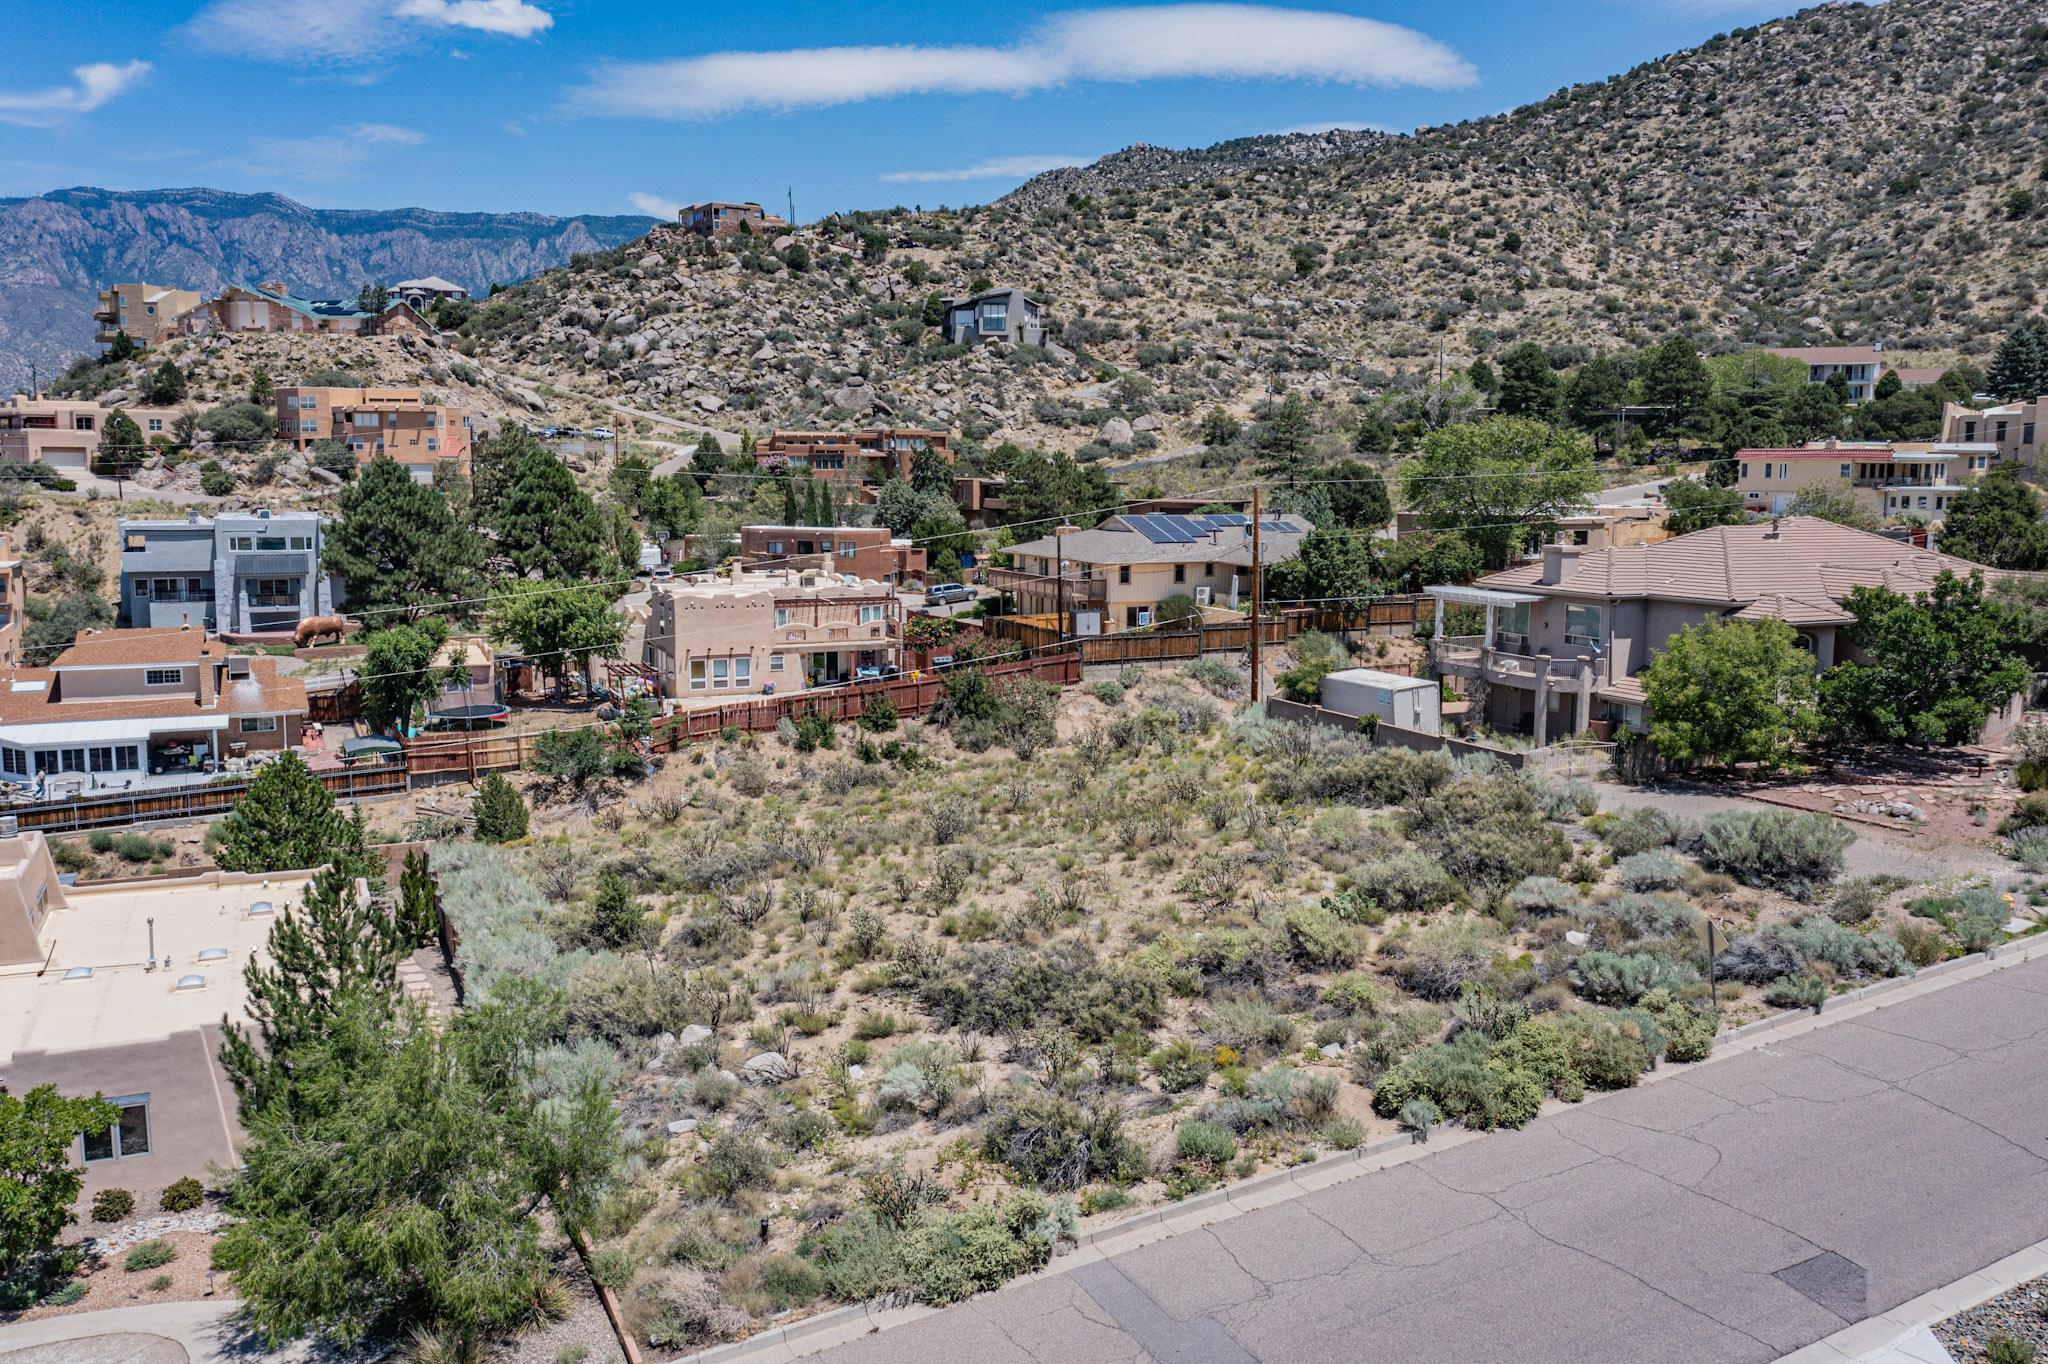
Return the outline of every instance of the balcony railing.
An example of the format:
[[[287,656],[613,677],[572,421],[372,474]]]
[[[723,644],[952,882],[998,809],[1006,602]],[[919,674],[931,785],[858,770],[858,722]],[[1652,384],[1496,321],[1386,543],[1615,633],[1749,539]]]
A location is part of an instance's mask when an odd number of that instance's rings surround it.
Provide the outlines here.
[[[985,575],[989,585],[999,591],[1030,595],[1037,599],[1051,600],[1061,595],[1061,578],[1055,575],[1031,573],[1015,569],[989,568]],[[1105,578],[1081,578],[1070,572],[1064,577],[1064,595],[1068,606],[1100,606],[1106,603],[1108,582]]]
[[[1547,676],[1549,684],[1576,686],[1587,672],[1594,671],[1597,680],[1598,661],[1571,656],[1554,656],[1511,651],[1498,647],[1487,649],[1483,636],[1454,636],[1437,640],[1433,647],[1433,660],[1439,672],[1534,688],[1539,677]]]

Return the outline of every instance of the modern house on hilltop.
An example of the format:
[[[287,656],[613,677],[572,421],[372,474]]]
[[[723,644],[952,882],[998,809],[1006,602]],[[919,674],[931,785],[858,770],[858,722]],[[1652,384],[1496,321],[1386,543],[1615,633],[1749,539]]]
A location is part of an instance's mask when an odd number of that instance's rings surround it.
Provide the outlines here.
[[[1044,339],[1042,305],[1025,290],[1017,288],[998,288],[963,298],[947,300],[943,332],[947,342],[954,344],[968,344],[997,339],[1023,345],[1041,345]]]
[[[117,335],[126,334],[137,346],[148,348],[177,333],[181,320],[203,303],[203,295],[197,291],[145,283],[118,283],[99,290],[93,315],[97,326],[96,339],[102,344],[111,344]]]
[[[1992,463],[2019,463],[2031,468],[2036,466],[2041,448],[2040,440],[2048,421],[2048,394],[2025,401],[2015,401],[1984,408],[1973,408],[1954,403],[1944,404],[1942,440],[1949,442],[1985,443],[1995,449]]]
[[[304,618],[332,614],[343,598],[340,584],[320,571],[324,522],[317,513],[256,511],[203,518],[122,520],[119,524],[121,621],[134,628],[173,629],[184,626],[231,635],[290,634]]]
[[[1885,369],[1881,347],[1869,346],[1770,347],[1769,354],[1799,361],[1808,366],[1810,383],[1823,384],[1838,373],[1848,384],[1848,401],[1859,404],[1875,398],[1875,388]]]
[[[1832,666],[1843,651],[1837,633],[1854,619],[1842,604],[1856,587],[1881,587],[1907,596],[1929,591],[1942,571],[1962,576],[1984,570],[1978,565],[1815,518],[1795,517],[1700,531],[1649,545],[1581,552],[1570,546],[1548,545],[1540,558],[1465,585],[1428,587],[1438,606],[1433,662],[1439,675],[1463,679],[1479,703],[1479,715],[1493,730],[1534,734],[1538,744],[1604,723],[1641,725],[1647,698],[1639,677],[1672,634],[1711,619],[1777,619],[1792,627],[1820,670]],[[1445,606],[1480,606],[1486,614],[1483,634],[1445,637]]]
[[[679,212],[679,221],[686,230],[708,237],[721,237],[740,234],[743,230],[756,234],[782,231],[790,226],[787,219],[766,211],[761,204],[752,202],[710,201],[683,207]]]
[[[271,281],[254,287],[237,283],[186,316],[184,327],[186,331],[263,332],[307,332],[356,335],[414,335],[431,338],[437,333],[403,298],[391,302],[379,313],[358,308],[354,300],[315,300],[293,295],[282,282]]]

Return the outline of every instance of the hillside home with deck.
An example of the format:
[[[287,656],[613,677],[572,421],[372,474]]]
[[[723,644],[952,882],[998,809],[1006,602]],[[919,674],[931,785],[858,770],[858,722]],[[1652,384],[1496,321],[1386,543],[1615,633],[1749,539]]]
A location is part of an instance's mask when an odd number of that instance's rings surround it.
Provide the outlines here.
[[[209,520],[192,513],[181,519],[137,519],[118,522],[120,553],[120,619],[127,626],[163,629],[187,625],[228,635],[290,634],[304,618],[332,614],[344,596],[338,581],[320,570],[325,521],[317,513],[260,511],[223,513]]]
[[[950,464],[954,461],[947,431],[914,428],[876,428],[844,432],[826,431],[777,431],[755,448],[756,465],[764,468],[779,465],[808,470],[823,477],[862,482],[881,482],[893,477],[909,478],[915,456],[930,452]]]
[[[1885,370],[1884,356],[1880,347],[1870,346],[1769,347],[1769,354],[1798,361],[1808,366],[1809,383],[1823,384],[1839,373],[1848,385],[1848,401],[1860,404],[1874,399],[1876,386]]]
[[[98,291],[93,315],[97,327],[96,338],[100,344],[111,344],[123,333],[139,347],[148,348],[177,333],[182,320],[204,302],[203,295],[197,291],[145,283],[116,283]]]
[[[111,412],[118,410],[134,420],[146,443],[154,437],[169,437],[175,422],[188,408],[133,405],[111,410],[93,399],[34,397],[16,393],[0,409],[0,464],[41,464],[71,476],[88,473]],[[123,453],[123,459],[133,465],[154,453],[146,448]]]
[[[19,667],[0,693],[0,780],[52,796],[140,788],[217,771],[225,760],[298,746],[308,709],[303,682],[279,674],[275,658],[238,655],[197,627],[85,632],[45,667]]]
[[[748,233],[756,235],[782,232],[791,226],[786,218],[767,212],[761,204],[749,201],[710,201],[685,206],[679,210],[678,221],[685,230],[707,237],[723,237]]]
[[[277,438],[302,451],[323,440],[343,444],[364,467],[381,454],[404,466],[417,482],[430,483],[444,464],[467,477],[475,438],[476,415],[465,409],[429,402],[421,389],[287,386],[276,391]]]
[[[747,570],[784,568],[822,570],[831,573],[845,573],[898,586],[925,578],[928,551],[893,536],[887,527],[824,527],[757,525],[740,527],[738,563]]]
[[[272,281],[255,286],[237,284],[228,286],[220,295],[185,315],[181,329],[194,335],[212,332],[290,332],[372,336],[411,335],[433,339],[437,334],[432,326],[404,299],[389,302],[381,311],[373,312],[359,308],[354,300],[315,300],[293,294],[282,282]]]
[[[988,290],[968,297],[947,300],[942,331],[950,344],[972,344],[998,339],[1020,345],[1041,345],[1044,340],[1043,306],[1024,289],[1007,287]]]
[[[1943,519],[1953,498],[1982,473],[1993,457],[1994,447],[1983,444],[1945,443],[1855,443],[1830,440],[1792,448],[1751,448],[1737,452],[1735,489],[1742,495],[1746,509],[1754,513],[1784,514],[1802,490],[1815,487],[1859,501],[1883,520],[1914,519],[1934,524]]]
[[[653,585],[641,661],[656,670],[665,694],[680,701],[729,699],[884,676],[896,670],[902,631],[903,607],[894,590],[884,583],[820,570],[774,569],[758,572],[737,569],[730,574],[700,574]]]
[[[1250,517],[1236,513],[1188,515],[1126,513],[1108,518],[1092,530],[1062,525],[1054,533],[1008,547],[1011,567],[986,570],[987,584],[1014,597],[1020,615],[1070,614],[1074,632],[1083,635],[1147,627],[1156,622],[1160,603],[1174,597],[1189,597],[1197,607],[1233,607],[1250,596],[1253,543]],[[1292,560],[1312,526],[1297,515],[1277,514],[1261,520],[1259,554],[1264,566]]]
[[[1995,450],[1988,464],[2017,463],[2031,468],[2037,466],[2043,436],[2048,433],[2048,394],[2025,401],[2013,401],[1979,409],[1955,403],[1944,404],[1942,439],[1946,442],[1967,442],[1987,444]]]
[[[1646,697],[1640,677],[1671,635],[1708,620],[1777,619],[1789,625],[1823,671],[1845,654],[1837,633],[1854,619],[1841,603],[1859,586],[1880,587],[1908,596],[1929,591],[1942,571],[1966,577],[1981,566],[1815,518],[1793,517],[1695,532],[1653,544],[1581,552],[1572,546],[1547,545],[1540,558],[1466,584],[1428,587],[1438,606],[1432,658],[1438,675],[1460,680],[1478,703],[1477,714],[1492,730],[1533,734],[1538,744],[1598,727],[1643,724]],[[1485,626],[1479,635],[1445,636],[1445,609],[1459,606],[1483,609]]]

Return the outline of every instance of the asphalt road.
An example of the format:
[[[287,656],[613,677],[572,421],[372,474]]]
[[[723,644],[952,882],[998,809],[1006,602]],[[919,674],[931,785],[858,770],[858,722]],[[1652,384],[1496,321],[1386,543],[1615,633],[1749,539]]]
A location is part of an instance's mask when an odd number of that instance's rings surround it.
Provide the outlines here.
[[[2048,960],[2015,966],[1826,1026],[1496,1135],[989,1295],[816,1356],[830,1364],[1254,1364],[1567,1364],[1764,1364],[2048,1236]]]

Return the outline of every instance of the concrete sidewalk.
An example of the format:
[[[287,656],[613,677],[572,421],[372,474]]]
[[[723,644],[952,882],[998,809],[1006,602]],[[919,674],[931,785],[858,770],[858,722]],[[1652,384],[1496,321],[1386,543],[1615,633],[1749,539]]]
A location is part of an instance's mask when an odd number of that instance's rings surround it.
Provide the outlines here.
[[[12,1364],[20,1353],[22,1364],[185,1364],[252,1364],[303,1364],[315,1357],[312,1347],[302,1343],[276,1351],[266,1351],[235,1330],[227,1320],[240,1303],[236,1300],[210,1299],[132,1306],[52,1317],[0,1327],[0,1364]]]

